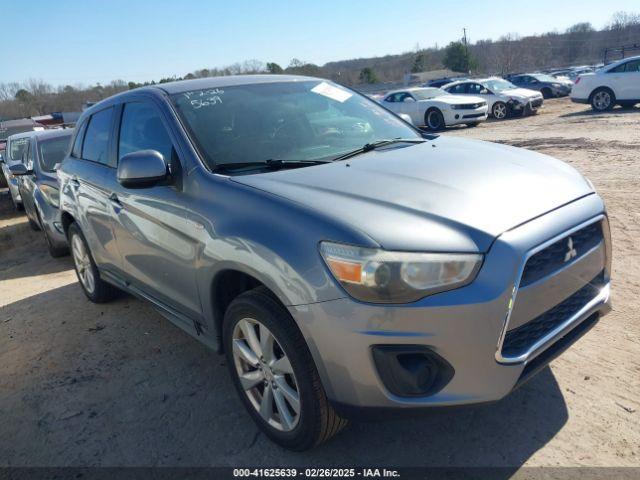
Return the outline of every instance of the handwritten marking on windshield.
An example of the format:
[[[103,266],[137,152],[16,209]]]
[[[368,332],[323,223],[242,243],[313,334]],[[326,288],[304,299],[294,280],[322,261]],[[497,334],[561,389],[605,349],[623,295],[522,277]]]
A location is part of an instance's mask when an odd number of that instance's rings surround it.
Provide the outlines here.
[[[222,96],[224,94],[224,90],[217,88],[211,89],[196,91],[185,92],[183,95],[188,99],[191,106],[196,110],[204,107],[208,107],[223,103]]]

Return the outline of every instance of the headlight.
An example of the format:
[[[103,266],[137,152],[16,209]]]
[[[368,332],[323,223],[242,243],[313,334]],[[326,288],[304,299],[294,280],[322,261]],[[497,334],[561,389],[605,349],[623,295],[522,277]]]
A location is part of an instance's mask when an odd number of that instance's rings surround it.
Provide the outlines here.
[[[40,185],[40,189],[45,199],[48,203],[56,208],[59,208],[59,190],[56,188],[49,185]]]
[[[415,301],[432,294],[461,287],[471,282],[475,277],[481,265],[483,256],[479,254],[394,252],[385,250],[353,246],[328,242],[320,242],[320,253],[333,275],[351,296],[362,301],[376,303],[407,303]]]

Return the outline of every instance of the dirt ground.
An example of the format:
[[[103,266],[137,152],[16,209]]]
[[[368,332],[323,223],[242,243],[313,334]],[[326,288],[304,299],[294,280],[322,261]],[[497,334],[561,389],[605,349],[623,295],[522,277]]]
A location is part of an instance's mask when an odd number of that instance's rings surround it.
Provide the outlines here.
[[[494,405],[426,413],[418,418],[380,422],[354,423],[329,443],[307,453],[290,453],[275,446],[260,434],[236,398],[222,358],[199,344],[140,301],[126,296],[106,306],[90,304],[77,286],[70,258],[50,259],[40,234],[30,230],[25,217],[13,212],[6,189],[0,195],[0,465],[23,466],[237,466],[350,465],[373,466],[640,466],[640,139],[640,108],[597,115],[564,99],[548,101],[537,116],[451,130],[446,134],[498,141],[550,154],[570,163],[589,176],[607,203],[612,223],[614,248],[613,281],[614,311],[568,351],[525,386]]]

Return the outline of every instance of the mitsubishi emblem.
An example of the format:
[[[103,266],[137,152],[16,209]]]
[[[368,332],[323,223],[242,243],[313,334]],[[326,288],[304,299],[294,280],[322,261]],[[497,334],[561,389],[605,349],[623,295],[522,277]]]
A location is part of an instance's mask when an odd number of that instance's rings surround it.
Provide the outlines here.
[[[575,248],[574,249],[573,241],[571,237],[568,238],[567,247],[568,249],[565,255],[564,261],[565,263],[569,261],[573,258],[577,256],[577,252]]]

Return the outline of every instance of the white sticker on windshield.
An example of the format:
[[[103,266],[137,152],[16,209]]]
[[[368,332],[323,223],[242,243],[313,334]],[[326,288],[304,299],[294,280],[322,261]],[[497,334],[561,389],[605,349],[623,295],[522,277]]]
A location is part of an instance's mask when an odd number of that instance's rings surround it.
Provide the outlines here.
[[[337,87],[329,84],[325,82],[322,82],[310,90],[313,92],[319,94],[339,102],[342,103],[349,99],[353,94],[347,91]]]

